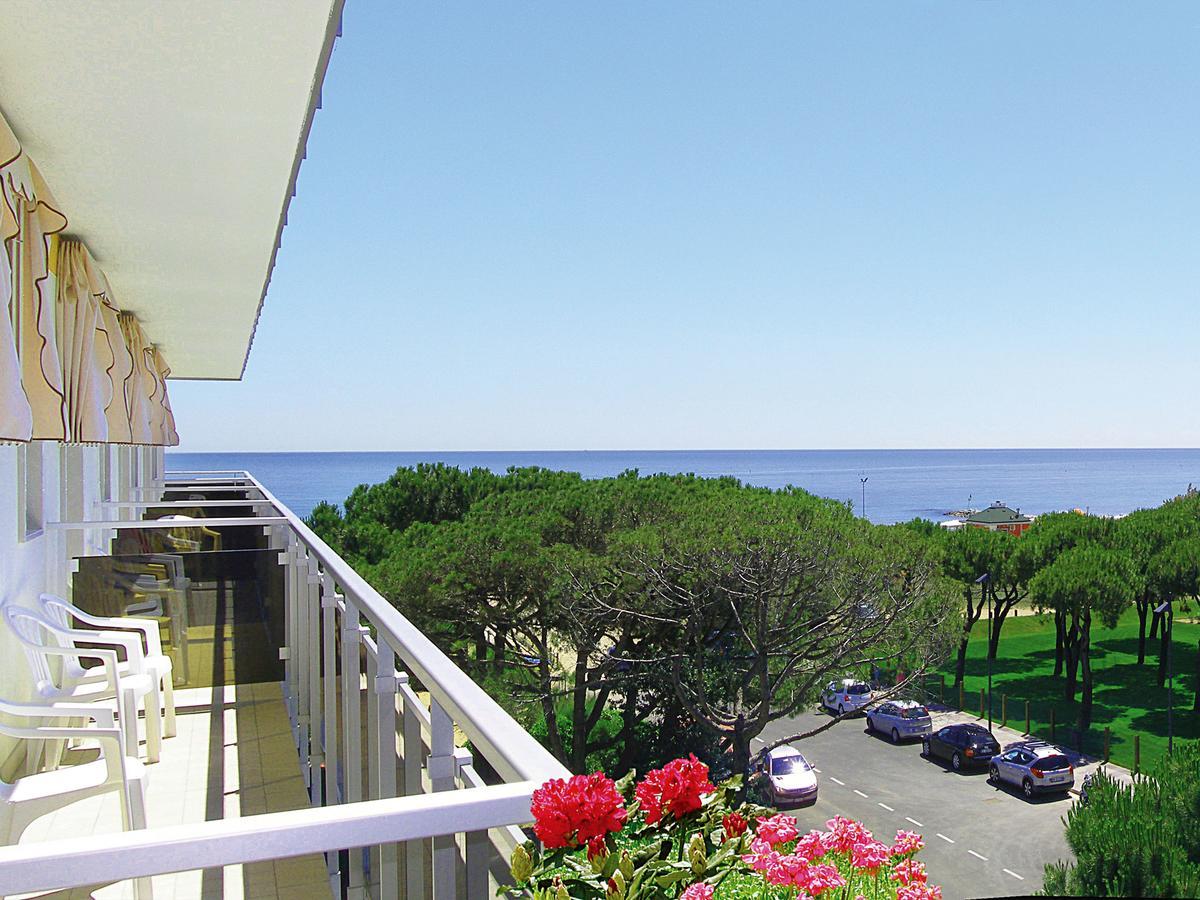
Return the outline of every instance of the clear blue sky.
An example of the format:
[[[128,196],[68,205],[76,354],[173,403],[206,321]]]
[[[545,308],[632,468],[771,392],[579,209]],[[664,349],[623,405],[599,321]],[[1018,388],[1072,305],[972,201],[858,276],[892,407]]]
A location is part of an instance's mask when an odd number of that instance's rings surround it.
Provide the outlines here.
[[[1200,374],[1200,4],[954,2],[872,3],[391,3],[349,0],[246,375],[242,383],[172,383],[171,391],[185,450],[260,450],[1200,446],[1195,399]]]

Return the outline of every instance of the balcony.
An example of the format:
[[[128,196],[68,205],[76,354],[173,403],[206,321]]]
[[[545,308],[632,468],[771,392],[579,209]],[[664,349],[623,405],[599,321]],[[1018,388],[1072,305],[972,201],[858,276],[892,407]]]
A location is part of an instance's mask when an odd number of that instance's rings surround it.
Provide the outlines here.
[[[187,573],[175,596],[156,598],[177,673],[178,736],[164,742],[161,761],[149,767],[149,828],[121,833],[115,802],[87,801],[36,822],[19,845],[0,848],[0,895],[66,889],[81,896],[134,896],[132,879],[150,875],[155,897],[245,897],[447,898],[492,896],[529,814],[530,795],[544,780],[568,774],[546,750],[259,482],[246,472],[177,473],[133,500],[108,502],[102,519],[55,524],[76,603],[103,612],[120,577],[139,602],[129,574],[138,561],[167,542]],[[160,517],[179,513],[204,516],[193,521]]]

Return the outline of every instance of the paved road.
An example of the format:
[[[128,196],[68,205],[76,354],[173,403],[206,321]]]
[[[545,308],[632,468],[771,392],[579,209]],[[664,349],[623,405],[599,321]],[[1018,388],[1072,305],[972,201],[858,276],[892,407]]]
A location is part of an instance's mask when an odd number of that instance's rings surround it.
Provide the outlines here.
[[[1074,800],[1055,794],[1028,801],[1018,792],[988,785],[986,772],[961,775],[921,757],[920,742],[893,746],[888,740],[867,735],[863,718],[843,721],[825,732],[797,745],[818,772],[819,796],[816,804],[791,811],[805,828],[824,827],[823,822],[837,813],[861,821],[881,839],[889,842],[898,828],[921,832],[927,844],[920,857],[927,863],[932,881],[943,886],[945,900],[1034,894],[1041,887],[1044,864],[1071,857],[1061,821]],[[823,714],[815,713],[771,724],[761,737],[769,741],[812,728],[828,720]]]

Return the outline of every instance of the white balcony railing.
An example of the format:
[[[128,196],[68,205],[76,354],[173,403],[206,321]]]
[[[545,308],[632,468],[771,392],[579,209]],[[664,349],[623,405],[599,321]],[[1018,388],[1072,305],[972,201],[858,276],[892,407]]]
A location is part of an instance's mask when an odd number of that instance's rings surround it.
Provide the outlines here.
[[[319,537],[247,472],[172,473],[164,487],[243,491],[257,517],[205,519],[204,525],[261,525],[285,570],[284,690],[300,765],[312,804],[310,808],[193,824],[106,835],[0,848],[0,895],[113,882],[144,876],[325,853],[333,892],[351,898],[477,898],[489,894],[489,865],[504,858],[524,836],[517,826],[529,822],[531,793],[547,779],[569,775],[561,764]],[[98,533],[132,527],[167,527],[169,523],[105,520],[57,524],[60,530]],[[485,785],[470,750],[455,745],[456,727],[501,781]],[[121,509],[162,505],[155,491],[151,499],[110,502]]]

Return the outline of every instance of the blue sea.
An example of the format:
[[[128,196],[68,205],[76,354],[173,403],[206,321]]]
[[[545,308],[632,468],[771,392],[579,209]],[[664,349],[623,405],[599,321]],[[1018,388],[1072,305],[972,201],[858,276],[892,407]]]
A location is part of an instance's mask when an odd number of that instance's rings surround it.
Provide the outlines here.
[[[776,488],[791,485],[862,508],[875,523],[891,523],[922,517],[937,520],[965,507],[979,508],[999,500],[1028,514],[1077,508],[1101,514],[1118,514],[1158,504],[1200,482],[1200,449],[1008,449],[1004,450],[802,450],[386,452],[336,453],[167,453],[167,471],[237,469],[250,471],[297,514],[304,516],[322,499],[339,505],[357,485],[383,481],[398,467],[438,461],[464,468],[480,466],[499,473],[512,466],[533,466],[574,471],[590,478],[615,475],[630,468],[650,473],[692,473],[703,476],[732,476],[751,484]]]

